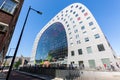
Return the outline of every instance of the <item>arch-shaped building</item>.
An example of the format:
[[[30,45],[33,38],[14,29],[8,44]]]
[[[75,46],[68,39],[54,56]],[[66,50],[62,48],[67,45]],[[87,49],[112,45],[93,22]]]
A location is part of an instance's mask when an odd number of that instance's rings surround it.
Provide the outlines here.
[[[111,61],[115,63],[115,55],[111,47],[103,33],[100,28],[94,17],[88,9],[83,4],[79,3],[75,3],[70,5],[61,11],[50,21],[46,24],[38,34],[35,40],[33,47],[32,56],[31,61],[40,63],[40,61],[47,59],[51,61],[51,63],[55,61],[56,61],[56,63],[64,64],[68,64],[72,63],[80,65],[80,64],[84,64],[85,67],[88,68],[86,67],[94,68],[98,66],[102,66],[105,64],[109,66]]]

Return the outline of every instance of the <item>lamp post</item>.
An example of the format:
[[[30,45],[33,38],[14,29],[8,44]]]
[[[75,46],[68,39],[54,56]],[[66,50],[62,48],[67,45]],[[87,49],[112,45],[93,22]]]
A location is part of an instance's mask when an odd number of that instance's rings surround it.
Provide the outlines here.
[[[10,67],[7,75],[6,80],[8,80],[13,66],[15,58],[16,58],[16,56],[19,46],[23,33],[25,27],[28,17],[30,10],[32,10],[38,13],[38,14],[42,14],[43,13],[32,8],[31,7],[30,5],[29,8],[24,22],[20,35],[16,48],[14,54]]]

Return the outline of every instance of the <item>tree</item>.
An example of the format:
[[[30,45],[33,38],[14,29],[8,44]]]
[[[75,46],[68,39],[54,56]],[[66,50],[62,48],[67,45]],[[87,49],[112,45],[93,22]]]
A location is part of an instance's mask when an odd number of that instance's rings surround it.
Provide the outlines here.
[[[14,65],[14,68],[18,69],[19,65],[20,67],[21,62],[20,58]]]

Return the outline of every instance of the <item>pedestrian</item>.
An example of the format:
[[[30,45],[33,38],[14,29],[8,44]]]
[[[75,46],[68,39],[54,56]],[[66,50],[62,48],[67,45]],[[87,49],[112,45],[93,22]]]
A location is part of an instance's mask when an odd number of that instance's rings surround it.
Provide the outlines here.
[[[116,66],[119,68],[120,68],[119,64],[116,62]]]
[[[115,66],[114,68],[112,61],[110,64],[112,72],[113,71],[115,71]]]

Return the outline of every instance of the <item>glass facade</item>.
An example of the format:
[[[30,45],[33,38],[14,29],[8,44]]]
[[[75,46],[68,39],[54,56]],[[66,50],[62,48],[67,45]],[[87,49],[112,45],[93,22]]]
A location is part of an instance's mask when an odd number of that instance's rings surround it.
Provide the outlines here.
[[[63,58],[67,57],[68,53],[67,55],[68,51],[68,46],[67,42],[66,33],[64,27],[61,23],[57,22],[55,23],[50,26],[50,27],[45,30],[41,36],[37,47],[36,55],[35,59],[36,57],[36,62],[41,62],[43,60],[49,60],[51,62],[54,60],[65,59]]]

